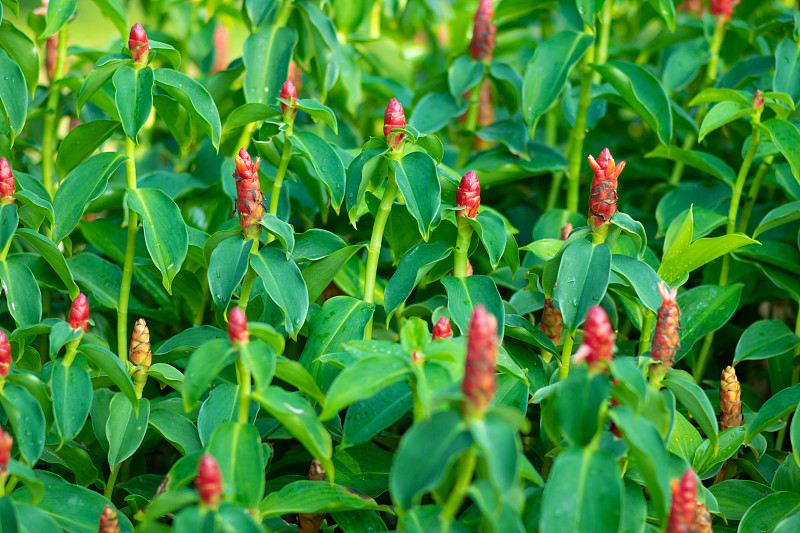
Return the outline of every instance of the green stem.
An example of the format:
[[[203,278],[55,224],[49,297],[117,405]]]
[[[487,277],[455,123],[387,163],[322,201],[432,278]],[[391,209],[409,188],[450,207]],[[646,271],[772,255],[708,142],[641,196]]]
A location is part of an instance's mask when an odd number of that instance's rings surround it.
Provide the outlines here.
[[[713,37],[709,47],[710,59],[707,66],[706,77],[706,81],[709,86],[713,85],[717,78],[717,74],[719,58],[719,54],[726,30],[727,24],[725,17],[718,17],[715,26]]]
[[[455,481],[447,500],[440,515],[440,520],[443,532],[448,533],[451,523],[454,519],[463,502],[475,471],[477,461],[477,457],[475,453],[472,449],[468,449],[464,456],[459,460],[458,471],[458,476]]]
[[[454,255],[454,277],[461,278],[465,278],[466,276],[468,261],[468,256],[473,228],[466,215],[457,216],[458,228],[456,244]]]
[[[748,198],[743,210],[739,225],[738,231],[742,233],[746,233],[752,212],[765,177],[775,157],[771,155],[764,158],[755,175],[748,193]]]
[[[290,124],[284,135],[284,144],[281,158],[272,190],[270,202],[269,213],[273,215],[277,214],[280,193],[285,175],[292,156],[292,145],[290,139],[292,132],[292,127]],[[268,243],[274,240],[274,236],[270,233],[267,238]]]
[[[54,165],[55,143],[58,124],[60,120],[59,110],[60,94],[60,87],[56,87],[56,82],[64,77],[67,54],[67,24],[58,32],[58,42],[56,66],[48,97],[44,118],[42,144],[42,182],[52,199],[55,191],[54,182]]]
[[[109,477],[106,483],[104,491],[104,496],[110,500],[112,496],[118,474],[123,463],[119,463],[110,473]]]
[[[579,101],[576,116],[575,124],[572,130],[572,141],[570,147],[567,192],[567,211],[578,211],[580,171],[583,158],[583,147],[586,134],[586,125],[589,105],[591,104],[591,92],[593,72],[591,65],[594,61],[595,53],[593,44],[587,50],[583,59]],[[587,25],[584,31],[591,34],[591,28]]]
[[[123,272],[120,291],[117,330],[119,358],[123,361],[128,361],[128,343],[127,332],[128,306],[133,272],[137,238],[138,234],[138,215],[134,210],[128,208],[128,222],[126,252],[123,267]],[[129,190],[136,190],[137,184],[135,156],[135,145],[133,140],[126,137],[125,142],[127,161],[126,160],[127,186]]]
[[[277,15],[275,21],[275,26],[286,26],[292,10],[294,0],[283,0],[280,10]]]
[[[560,361],[558,362],[559,368],[559,382],[564,380],[568,377],[570,362],[574,340],[573,333],[567,332],[562,349],[562,353]]]
[[[466,120],[464,127],[464,134],[462,138],[460,150],[456,165],[456,169],[461,169],[466,163],[473,146],[473,138],[471,134],[475,132],[480,105],[480,93],[482,81],[469,90],[469,102]]]
[[[249,421],[249,415],[251,396],[251,383],[252,381],[251,374],[240,351],[240,353],[235,363],[238,384],[239,388],[238,423],[246,425]]]
[[[669,180],[669,184],[676,186],[680,183],[685,166],[683,162],[679,161],[676,162]],[[684,140],[682,147],[685,150],[691,150],[697,139],[693,134],[689,133]],[[700,113],[705,114],[702,110],[698,114],[698,120],[700,117]]]
[[[545,128],[545,145],[555,148],[558,140],[557,130],[558,126],[558,118],[556,109],[549,109],[546,115]],[[558,199],[561,189],[564,173],[558,172],[553,175],[548,193],[546,212],[554,208]]]
[[[648,351],[650,347],[651,337],[654,315],[651,311],[645,309],[643,324],[640,336],[638,354],[641,355]]]
[[[595,60],[597,64],[603,64],[607,62],[608,56],[608,49],[611,25],[611,1],[606,1],[600,13],[600,34],[598,40]],[[601,79],[599,72],[595,72],[593,76],[593,81],[596,83],[600,83]]]
[[[238,305],[245,312],[249,302],[250,296],[256,277],[256,273],[252,266],[248,266],[247,272],[245,276]],[[251,254],[257,254],[259,250],[259,239],[257,235],[252,240]]]
[[[74,360],[77,354],[77,348],[80,342],[80,337],[79,339],[75,339],[67,343],[65,356],[64,356],[62,364],[66,367],[70,367]]]

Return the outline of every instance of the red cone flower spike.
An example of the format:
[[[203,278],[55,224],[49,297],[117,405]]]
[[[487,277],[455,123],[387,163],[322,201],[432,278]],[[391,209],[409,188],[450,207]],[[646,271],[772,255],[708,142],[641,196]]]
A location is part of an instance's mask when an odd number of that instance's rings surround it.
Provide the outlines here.
[[[573,227],[571,223],[567,222],[563,227],[561,231],[560,239],[565,242],[568,238],[573,229]]]
[[[98,533],[119,533],[120,531],[117,512],[112,506],[106,505],[100,517]]]
[[[683,474],[680,481],[673,479],[671,485],[672,500],[667,530],[667,533],[693,533],[693,528],[695,521],[695,514],[697,491],[697,481],[693,471],[690,467]]]
[[[663,302],[658,311],[655,330],[651,344],[651,358],[659,363],[654,363],[653,367],[661,366],[663,370],[671,368],[675,360],[675,356],[680,348],[679,333],[681,312],[676,302],[677,288],[670,289],[665,283],[659,282],[658,286]]]
[[[471,218],[475,218],[480,204],[480,185],[475,171],[468,171],[462,178],[456,192],[456,199],[457,207],[466,206],[466,208],[456,212],[457,216],[465,215]]]
[[[764,104],[764,99],[761,95],[763,91],[756,90],[752,100],[752,104],[753,108],[759,111],[763,110]]]
[[[280,107],[283,117],[283,121],[286,123],[292,123],[295,117],[297,111],[296,107],[297,99],[297,91],[293,83],[290,79],[287,79],[283,85],[280,94],[280,98],[291,102],[291,106],[281,102]]]
[[[387,106],[385,110],[383,132],[389,147],[393,150],[398,151],[402,151],[402,142],[405,138],[405,134],[391,131],[394,129],[403,129],[406,125],[406,120],[403,107],[395,98],[392,98]]]
[[[11,452],[13,445],[13,439],[10,434],[6,433],[0,427],[0,474],[6,472],[11,456]]]
[[[15,180],[10,165],[5,157],[0,157],[0,204],[7,205],[5,204],[14,203],[14,199],[11,197],[15,192]]]
[[[46,72],[48,80],[52,82],[55,76],[58,52],[58,35],[53,35],[47,39],[45,50],[45,60]]]
[[[249,334],[246,314],[240,307],[235,307],[230,310],[228,321],[228,330],[229,338],[232,344],[247,344],[249,341]]]
[[[495,117],[493,103],[492,99],[491,84],[487,78],[481,85],[478,112],[477,125],[481,127],[489,126],[495,122]],[[475,146],[477,150],[484,150],[490,148],[494,143],[484,140],[476,136],[475,139]],[[467,112],[462,116],[466,119]],[[465,94],[469,95],[469,91]]]
[[[442,339],[452,337],[452,333],[450,321],[447,317],[441,317],[435,325],[433,329],[432,340]]]
[[[589,310],[583,326],[583,343],[575,353],[575,362],[586,360],[591,371],[596,372],[604,371],[608,368],[602,362],[612,361],[616,337],[605,310],[598,306],[593,306]]]
[[[86,296],[81,292],[72,303],[68,318],[69,325],[74,329],[82,329],[84,333],[88,332],[89,322],[89,306]]]
[[[210,71],[212,74],[226,69],[227,65],[227,59],[229,44],[229,38],[228,31],[224,24],[218,21],[215,26],[213,37],[214,53],[214,61]]]
[[[713,533],[712,520],[708,507],[699,501],[695,501],[695,507],[694,525],[693,528],[692,533]]]
[[[136,367],[132,377],[137,395],[141,397],[142,392],[147,380],[148,375],[147,373],[152,363],[152,356],[149,330],[144,319],[140,318],[136,323],[132,333],[129,351],[129,361]]]
[[[236,158],[236,169],[233,175],[236,181],[237,197],[236,206],[240,219],[240,224],[246,237],[251,238],[256,237],[260,232],[259,224],[263,216],[264,209],[263,204],[263,198],[258,177],[258,169],[261,160],[257,157],[254,163],[246,149],[242,148]]]
[[[217,507],[221,501],[222,485],[222,475],[216,460],[211,454],[204,454],[201,459],[198,466],[198,472],[194,483],[202,502],[207,505],[213,507]]]
[[[298,92],[302,91],[303,84],[302,81],[302,71],[298,65],[291,59],[289,66],[288,75],[288,79],[291,80],[295,87]]]
[[[469,47],[470,54],[473,60],[478,61],[491,58],[495,45],[496,26],[492,21],[494,10],[491,0],[480,0],[479,6],[474,17],[473,34]]]
[[[540,328],[550,339],[553,343],[557,345],[561,337],[563,326],[563,318],[561,312],[555,305],[552,299],[546,298],[544,301],[544,308]]]
[[[594,172],[590,193],[588,222],[594,230],[608,222],[617,211],[617,196],[618,178],[625,166],[625,161],[616,164],[608,148],[604,148],[597,160],[591,155],[587,158]]]
[[[468,336],[467,351],[464,377],[462,383],[462,392],[465,397],[462,409],[465,416],[482,416],[491,401],[495,397],[496,385],[495,367],[497,356],[497,322],[495,317],[489,314],[484,306],[477,305],[472,316]]]
[[[732,17],[733,10],[740,2],[740,0],[710,0],[710,10],[712,15],[716,17],[723,17],[728,20]]]
[[[743,417],[741,397],[741,386],[739,382],[734,367],[728,366],[722,372],[720,383],[719,399],[720,411],[720,431],[734,427],[741,426],[743,422]]]
[[[149,48],[147,35],[144,29],[140,23],[137,23],[131,28],[128,42],[128,46],[133,60],[138,66],[146,66],[149,56]]]
[[[0,331],[0,382],[2,382],[7,376],[9,374],[11,362],[11,348],[6,334],[2,331]]]

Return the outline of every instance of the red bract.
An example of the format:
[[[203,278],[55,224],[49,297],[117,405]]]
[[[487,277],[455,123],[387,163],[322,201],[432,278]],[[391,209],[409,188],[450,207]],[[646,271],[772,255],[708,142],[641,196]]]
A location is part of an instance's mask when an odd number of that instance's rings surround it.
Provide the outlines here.
[[[726,19],[731,19],[734,7],[740,3],[740,0],[709,0],[711,14],[716,17],[722,16]]]
[[[616,337],[605,310],[598,306],[593,306],[589,310],[583,326],[583,343],[575,353],[575,362],[586,360],[591,371],[605,371],[607,367],[604,363],[612,360]]]
[[[540,328],[550,339],[554,344],[558,344],[561,337],[563,326],[563,318],[561,313],[552,300],[553,299],[545,298],[542,319],[540,324]]]
[[[144,29],[140,23],[137,23],[131,28],[128,43],[128,49],[130,50],[132,59],[137,65],[142,66],[146,65],[149,57],[149,48],[147,35]]]
[[[14,203],[12,196],[15,192],[15,181],[12,170],[6,158],[4,157],[0,157],[0,204],[7,204]]]
[[[260,232],[259,224],[263,216],[264,209],[263,204],[263,198],[258,177],[258,169],[261,161],[257,157],[254,163],[245,148],[241,148],[236,159],[236,169],[233,175],[236,181],[237,197],[236,206],[240,219],[240,224],[244,233],[247,238],[255,238]]]
[[[450,322],[447,317],[441,317],[435,325],[433,329],[432,339],[434,340],[447,338],[452,336],[452,332]]]
[[[667,533],[693,533],[693,528],[695,521],[695,515],[697,491],[697,481],[693,471],[690,467],[684,473],[679,481],[672,479],[671,486],[672,501],[670,511]]]
[[[0,382],[7,377],[10,371],[10,367],[12,359],[11,356],[11,348],[6,333],[0,330]]]
[[[496,26],[492,21],[494,10],[492,0],[480,0],[479,6],[474,17],[473,34],[469,47],[470,54],[473,60],[479,61],[491,58],[495,45]]]
[[[149,329],[144,319],[140,318],[136,322],[132,333],[129,351],[129,359],[132,364],[136,366],[143,365],[149,366],[152,359],[150,337]]]
[[[469,328],[464,378],[462,382],[462,392],[465,397],[462,409],[465,416],[482,416],[495,394],[496,388],[495,368],[498,348],[497,329],[497,322],[494,316],[489,314],[484,306],[479,304],[475,307]]]
[[[625,166],[625,161],[616,164],[608,148],[605,148],[596,161],[591,154],[588,158],[590,165],[594,172],[590,192],[588,221],[591,226],[595,230],[608,222],[617,211],[617,196],[618,178]]]
[[[58,35],[55,35],[48,38],[46,42],[45,53],[45,62],[46,72],[48,80],[52,82],[55,76],[58,52]]]
[[[227,63],[227,58],[229,42],[229,35],[227,29],[223,23],[217,22],[215,26],[213,37],[214,53],[214,62],[210,71],[212,74],[226,69]]]
[[[100,517],[98,533],[119,533],[120,531],[117,512],[112,506],[106,505]]]
[[[217,507],[221,500],[222,494],[222,475],[216,460],[211,454],[203,454],[198,465],[198,472],[194,482],[195,487],[197,490],[201,500],[205,504],[212,507]]]
[[[13,439],[10,434],[6,433],[0,427],[0,474],[1,474],[7,471],[9,462],[11,458],[11,452],[13,445]]]
[[[764,104],[764,98],[760,95],[762,95],[762,91],[756,90],[752,99],[752,104],[753,108],[759,111],[763,110]]]
[[[298,65],[296,64],[294,60],[291,60],[289,66],[288,75],[288,79],[292,81],[297,91],[302,91],[303,84],[302,81],[302,71]]]
[[[721,375],[719,395],[720,417],[720,432],[733,427],[741,426],[743,422],[743,415],[741,397],[741,386],[735,371],[733,367],[729,366],[723,370]]]
[[[280,98],[291,102],[291,106],[282,102],[280,103],[280,107],[283,117],[284,122],[288,123],[292,123],[296,114],[297,92],[292,80],[286,80],[284,83],[280,92]]]
[[[655,330],[650,349],[651,353],[651,358],[658,362],[653,365],[653,368],[660,366],[664,369],[671,368],[680,345],[679,339],[680,317],[681,312],[676,302],[677,288],[670,289],[665,283],[659,282],[658,286],[663,302],[658,311]]]
[[[560,238],[563,241],[567,240],[569,236],[573,229],[573,227],[571,223],[567,222],[562,228]]]
[[[228,322],[228,333],[230,342],[234,344],[247,344],[249,341],[249,334],[246,314],[240,307],[233,307],[229,313]]]
[[[462,178],[456,192],[456,203],[457,207],[467,206],[466,208],[456,212],[457,216],[465,215],[471,218],[475,218],[480,204],[480,184],[475,171],[468,171]]]
[[[82,329],[84,333],[88,332],[89,322],[89,307],[87,297],[82,293],[80,293],[73,302],[69,312],[68,319],[69,325],[74,329]]]
[[[392,98],[387,106],[385,110],[383,132],[387,142],[390,148],[397,151],[402,149],[402,142],[405,137],[405,133],[395,132],[391,131],[394,129],[402,129],[406,127],[406,121],[403,107],[398,100]]]

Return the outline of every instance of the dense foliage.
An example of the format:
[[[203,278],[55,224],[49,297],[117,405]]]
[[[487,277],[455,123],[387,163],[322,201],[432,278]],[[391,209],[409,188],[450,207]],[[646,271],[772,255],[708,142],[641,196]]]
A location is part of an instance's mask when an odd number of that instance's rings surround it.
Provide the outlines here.
[[[791,0],[573,0],[288,0],[198,1],[42,0],[41,7],[0,0],[0,532],[47,532],[413,532],[795,532],[800,530],[800,118],[800,14]]]

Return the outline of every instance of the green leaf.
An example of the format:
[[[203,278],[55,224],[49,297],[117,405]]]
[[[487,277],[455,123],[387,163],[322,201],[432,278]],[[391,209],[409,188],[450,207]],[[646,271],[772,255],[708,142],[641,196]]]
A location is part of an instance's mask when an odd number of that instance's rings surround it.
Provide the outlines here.
[[[475,442],[478,446],[486,463],[490,479],[497,491],[503,493],[512,489],[519,475],[520,465],[517,437],[516,432],[502,419],[492,414],[482,419],[475,419],[470,422],[470,432]]]
[[[537,47],[525,70],[522,88],[522,107],[526,121],[531,128],[545,112],[551,107],[564,87],[570,72],[594,41],[593,36],[585,33],[572,31],[561,31],[554,34]]]
[[[792,448],[792,453],[795,460],[796,464],[800,466],[800,415],[800,403],[795,411],[790,428],[790,440]]]
[[[320,415],[320,420],[328,420],[336,416],[338,412],[355,402],[372,397],[381,390],[403,379],[410,374],[409,361],[395,357],[376,356],[362,359],[347,367],[337,375],[327,393],[325,407]]]
[[[743,105],[744,106],[752,106],[751,100],[743,95],[743,92],[738,91],[728,88],[706,88],[699,93],[689,102],[689,106],[691,107],[710,102],[729,102]]]
[[[214,101],[206,89],[195,80],[177,71],[169,69],[156,69],[154,75],[156,84],[179,103],[193,118],[210,138],[213,146],[218,149],[221,131],[221,125],[218,111]]]
[[[463,278],[458,278],[450,276],[445,276],[441,280],[447,292],[448,298],[448,309],[451,319],[458,327],[462,334],[466,334],[469,330],[469,326],[475,306],[479,304],[484,305],[489,313],[496,317],[498,325],[498,339],[502,339],[504,333],[505,313],[502,300],[494,281],[487,276],[474,275]]]
[[[757,435],[776,422],[794,411],[800,403],[800,385],[794,385],[794,386],[781,390],[768,399],[761,407],[747,427],[747,432],[745,438],[745,443],[749,443]]]
[[[796,201],[781,206],[771,210],[763,218],[754,232],[753,236],[754,240],[760,234],[785,224],[800,220],[800,201]]]
[[[106,433],[109,444],[108,458],[109,466],[113,469],[136,452],[143,440],[147,429],[150,411],[150,403],[146,398],[138,399],[138,416],[130,401],[121,393],[117,393],[111,400],[109,407],[109,417],[106,423]]]
[[[38,252],[48,263],[67,287],[70,298],[73,299],[77,297],[80,291],[74,280],[63,254],[53,242],[45,236],[26,228],[19,228],[16,235],[22,238]]]
[[[261,279],[269,296],[281,310],[284,317],[284,325],[289,335],[295,337],[305,321],[309,306],[308,291],[305,282],[297,265],[293,260],[287,259],[283,251],[273,248],[264,248],[257,254],[250,254],[250,264]]]
[[[796,336],[784,323],[778,320],[760,320],[753,323],[744,331],[737,344],[733,363],[734,365],[743,360],[755,360],[771,358],[783,354],[800,344],[800,337]]]
[[[675,253],[670,249],[669,256],[665,258],[658,270],[658,274],[667,284],[672,285],[683,279],[686,274],[691,272],[713,260],[741,247],[758,242],[743,234],[736,233],[718,237],[702,238],[693,242],[684,250]]]
[[[58,243],[68,236],[77,225],[90,202],[100,196],[104,191],[108,180],[126,158],[111,152],[104,152],[91,157],[86,161],[78,166],[62,181],[55,194],[53,204],[55,219],[52,237],[53,242]]]
[[[800,495],[792,492],[777,492],[766,496],[749,508],[740,521],[738,529],[739,532],[758,532],[765,531],[778,532],[777,525],[783,520],[800,511]],[[783,531],[792,531],[793,527]]]
[[[266,23],[258,31],[247,36],[244,43],[243,59],[246,70],[244,85],[244,93],[247,103],[261,103],[269,105],[276,105],[282,85],[286,81],[292,53],[298,39],[296,29],[289,27],[275,27]]]
[[[168,96],[161,94],[155,94],[153,97],[153,104],[157,112],[178,144],[181,152],[181,156],[185,157],[187,152],[193,141],[192,122],[188,111],[181,106],[176,100]]]
[[[222,309],[226,309],[235,290],[243,280],[249,264],[248,260],[253,246],[253,240],[244,240],[239,236],[235,236],[222,241],[214,250],[211,255],[207,271],[207,278],[209,291],[216,306]]]
[[[20,67],[4,50],[0,50],[0,69],[4,74],[0,79],[0,106],[11,130],[12,139],[21,133],[26,121],[29,96],[27,92],[25,77]]]
[[[112,78],[115,71],[125,65],[132,64],[132,59],[123,54],[110,54],[103,57],[97,62],[96,67],[86,76],[79,92],[76,111],[79,114],[85,103]],[[112,110],[116,110],[112,105]],[[101,95],[105,93],[101,92]]]
[[[117,356],[106,349],[96,345],[84,343],[79,346],[79,352],[85,355],[90,363],[100,368],[112,381],[129,400],[132,405],[135,409],[138,403],[133,384],[125,366]]]
[[[325,185],[330,196],[332,206],[337,214],[344,198],[346,179],[344,166],[340,157],[330,144],[319,136],[309,132],[302,131],[296,133],[290,137],[292,144],[306,156],[311,163],[317,175]]]
[[[81,124],[68,133],[59,147],[56,164],[59,175],[66,176],[106,141],[120,126],[119,120],[112,120],[99,119]]]
[[[125,134],[135,142],[139,131],[148,119],[152,110],[154,78],[153,70],[149,67],[137,69],[131,66],[125,66],[116,70],[113,76],[112,81],[116,91],[115,96],[115,101]]]
[[[391,164],[395,171],[396,182],[410,213],[417,220],[420,233],[427,242],[431,227],[440,217],[441,189],[436,170],[436,165],[431,156],[422,152],[412,152],[403,157],[401,162],[392,161]]]
[[[794,102],[800,99],[800,65],[797,64],[800,57],[800,50],[793,40],[789,39],[783,39],[777,46],[775,50],[775,62],[776,68],[772,86],[774,92],[787,93]]]
[[[180,270],[188,250],[188,231],[179,208],[169,196],[159,189],[146,188],[144,189],[127,189],[127,201],[128,207],[140,215],[142,225],[144,229],[145,242],[151,258],[156,266],[162,274],[162,283],[165,289],[171,294],[172,281]]]
[[[229,339],[225,338],[212,340],[201,345],[191,356],[185,371],[183,392],[184,408],[188,412],[195,408],[199,400],[209,385],[223,369],[234,362],[236,358],[236,351],[231,347]]]
[[[40,323],[42,314],[41,293],[35,278],[29,269],[25,264],[11,260],[0,261],[0,279],[10,313],[19,327]]]
[[[263,24],[267,17],[275,6],[275,0],[246,0],[244,3],[244,8],[251,25],[251,31],[253,32],[259,28]]]
[[[150,414],[149,421],[149,425],[157,431],[169,442],[174,445],[179,452],[184,455],[202,450],[202,446],[197,429],[193,423],[183,415],[168,409],[153,409]]]
[[[646,307],[652,311],[657,313],[663,302],[660,294],[658,290],[658,284],[661,280],[652,268],[646,263],[640,260],[621,254],[614,254],[612,258],[612,270],[621,277],[625,279],[634,290],[642,303]]]
[[[157,56],[164,56],[169,62],[173,69],[178,70],[181,64],[181,55],[179,51],[169,44],[150,39],[148,43],[150,48],[151,55],[154,51]]]
[[[605,4],[606,0],[576,0],[577,2],[578,11],[585,24],[593,28],[594,28],[594,19],[596,14],[598,14]]]
[[[240,106],[233,110],[228,116],[223,129],[223,133],[227,133],[239,127],[249,124],[280,116],[279,112],[273,108],[262,103],[255,102],[253,103],[247,103]]]
[[[317,403],[324,404],[325,400],[325,396],[319,388],[313,378],[303,366],[298,362],[279,355],[276,360],[275,377],[292,385],[302,392],[314,399]]]
[[[352,404],[348,409],[345,417],[343,429],[343,445],[354,445],[371,440],[376,435],[396,422],[412,408],[411,390],[407,382],[399,382],[381,390],[372,397]]]
[[[579,239],[568,244],[562,256],[555,287],[555,297],[563,316],[563,324],[573,333],[582,323],[590,307],[598,305],[605,295],[610,278],[612,254],[610,248],[604,243],[596,245],[584,239]]]
[[[297,99],[296,104],[297,109],[304,111],[316,121],[321,121],[330,127],[333,132],[338,135],[338,126],[335,114],[330,108],[315,100],[307,99]]]
[[[387,506],[378,504],[372,499],[359,496],[343,486],[317,481],[299,480],[286,485],[280,490],[269,494],[262,502],[259,509],[263,518],[275,517],[289,513],[323,513],[361,509],[387,511],[391,508]]]
[[[675,8],[673,0],[648,0],[652,6],[664,19],[671,32],[675,33]]]
[[[264,491],[265,483],[263,457],[261,446],[261,440],[257,429],[254,425],[226,422],[218,427],[212,435],[207,447],[207,452],[215,457],[222,473],[224,486],[231,487],[235,500],[248,508],[255,508],[261,499]]]
[[[240,347],[240,353],[253,377],[256,387],[256,391],[262,391],[269,385],[275,373],[276,367],[276,356],[275,351],[271,345],[258,341],[252,341]]]
[[[92,402],[92,385],[90,377],[85,370],[76,364],[67,367],[61,359],[54,366],[50,384],[53,402],[55,424],[62,443],[72,440],[81,430],[88,417]]]
[[[671,106],[668,98],[663,88],[657,79],[646,69],[638,65],[622,61],[612,61],[602,65],[593,66],[602,76],[624,99],[628,104],[650,127],[657,135],[662,144],[669,145],[672,139],[673,130]]]
[[[78,0],[54,0],[47,5],[46,24],[46,28],[42,37],[49,37],[55,35],[69,20],[75,14],[77,6]]]
[[[122,271],[118,266],[93,254],[84,252],[68,259],[67,264],[75,280],[88,289],[100,306],[112,309],[118,309],[119,289],[122,277]]]
[[[345,203],[351,223],[354,225],[364,201],[365,193],[370,182],[378,179],[382,182],[388,171],[389,161],[383,154],[387,151],[383,148],[361,151],[347,168],[346,177],[346,186]]]
[[[38,50],[34,42],[22,31],[15,26],[8,20],[2,20],[2,24],[0,24],[0,46],[19,67],[27,84],[27,88],[29,93],[33,94],[38,81],[40,64]],[[2,9],[0,6],[0,19],[2,19]]]
[[[676,357],[676,361],[681,359],[692,347],[697,340],[712,332],[717,330],[727,323],[738,308],[743,286],[739,284],[731,286],[724,286],[706,285],[693,288],[680,294],[676,300],[682,313],[681,322],[683,326],[680,335],[680,349]]]
[[[45,418],[41,406],[37,400],[24,388],[7,383],[0,393],[0,402],[7,416],[15,437],[16,442],[22,456],[28,464],[35,465],[42,453],[45,441]]]
[[[689,374],[682,370],[670,369],[663,381],[664,386],[674,394],[676,398],[687,410],[710,440],[713,450],[718,449],[718,427],[715,413],[705,392],[697,385]]]
[[[261,393],[255,394],[254,398],[296,438],[314,457],[318,459],[332,480],[334,473],[334,466],[331,460],[332,450],[331,436],[322,424],[313,409],[307,401],[299,395],[288,392],[276,386],[271,386]]]
[[[749,102],[747,105],[735,102],[721,102],[711,108],[704,118],[700,128],[699,141],[701,142],[707,134],[722,126],[745,116],[754,115],[756,111]]]
[[[11,203],[9,204],[0,204],[0,249],[5,249],[17,230],[19,222],[18,211],[18,207],[16,203]]]
[[[716,499],[719,506],[720,514],[724,516],[729,520],[740,520],[747,510],[764,497],[774,492],[769,486],[749,480],[729,479],[713,485],[708,489]]]
[[[682,163],[721,180],[733,187],[736,177],[732,168],[722,160],[713,155],[695,150],[688,150],[680,148],[676,146],[666,146],[660,145],[646,155],[646,158],[656,157],[663,158]]]
[[[482,81],[484,74],[484,63],[481,61],[476,61],[467,55],[461,55],[454,61],[447,70],[448,84],[451,96],[457,101],[462,98],[462,95],[477,85]]]
[[[276,237],[286,252],[287,259],[291,256],[295,245],[294,230],[290,224],[281,220],[275,215],[267,213],[263,217],[260,224]]]
[[[408,123],[423,133],[432,133],[437,131],[446,126],[450,119],[463,113],[466,107],[460,100],[455,101],[449,93],[428,93],[419,100],[412,113]]]
[[[109,20],[115,27],[123,39],[127,39],[129,35],[129,28],[124,8],[118,0],[92,0],[100,10],[105,19]],[[152,49],[152,41],[149,43]]]
[[[340,271],[355,254],[367,245],[362,244],[357,245],[347,246],[335,251],[328,256],[314,262],[302,271],[302,276],[306,283],[309,296],[309,302],[314,302],[318,299]]]
[[[792,123],[787,121],[776,119],[772,119],[763,123],[764,128],[769,132],[772,141],[789,163],[796,181],[800,182],[800,132],[796,126]]]
[[[427,274],[435,264],[449,257],[452,251],[452,247],[444,242],[422,243],[417,245],[403,255],[394,274],[388,282],[384,291],[384,306],[387,316],[393,312],[404,303],[415,287]]]

